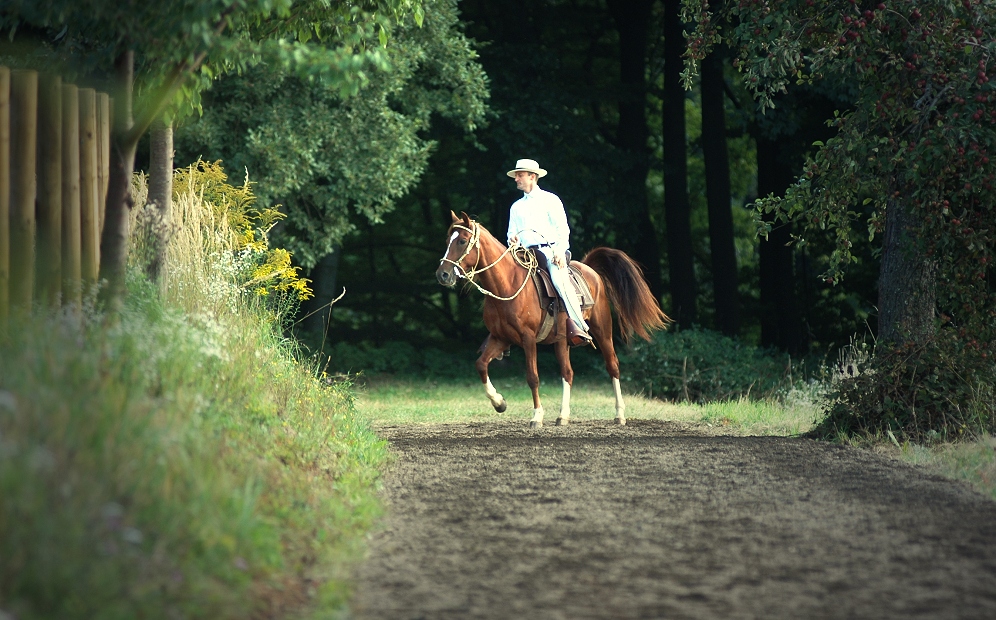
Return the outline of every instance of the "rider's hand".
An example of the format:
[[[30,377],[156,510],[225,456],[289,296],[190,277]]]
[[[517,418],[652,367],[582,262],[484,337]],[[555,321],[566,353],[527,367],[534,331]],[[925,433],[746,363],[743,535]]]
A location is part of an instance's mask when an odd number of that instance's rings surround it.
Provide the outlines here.
[[[509,241],[509,245],[514,245],[518,243],[518,237],[517,235],[513,235],[508,241]]]
[[[553,260],[554,264],[558,267],[564,267],[564,255],[560,253],[554,253]]]

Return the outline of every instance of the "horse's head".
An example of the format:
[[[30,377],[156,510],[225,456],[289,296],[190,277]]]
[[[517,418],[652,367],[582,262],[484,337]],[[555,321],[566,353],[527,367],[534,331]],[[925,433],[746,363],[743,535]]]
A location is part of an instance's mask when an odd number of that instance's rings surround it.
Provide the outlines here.
[[[472,270],[479,260],[479,227],[463,211],[459,217],[451,211],[453,220],[447,232],[447,247],[436,273],[437,281],[444,286],[451,287],[455,286],[459,278],[463,276],[468,270]]]

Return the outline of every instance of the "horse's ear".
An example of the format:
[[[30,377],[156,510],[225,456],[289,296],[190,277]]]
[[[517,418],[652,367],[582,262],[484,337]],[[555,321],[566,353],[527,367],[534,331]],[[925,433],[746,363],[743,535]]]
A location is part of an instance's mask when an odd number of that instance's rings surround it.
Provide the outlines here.
[[[461,220],[460,219],[457,215],[456,215],[454,211],[451,210],[451,212],[452,222],[455,223]]]
[[[471,222],[470,217],[466,214],[467,213],[462,211],[461,214],[463,222],[468,228],[471,226]]]

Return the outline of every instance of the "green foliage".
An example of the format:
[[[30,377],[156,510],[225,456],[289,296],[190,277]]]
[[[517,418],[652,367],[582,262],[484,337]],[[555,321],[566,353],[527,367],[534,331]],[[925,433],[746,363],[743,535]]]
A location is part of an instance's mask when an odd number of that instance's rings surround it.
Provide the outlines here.
[[[714,331],[697,329],[655,333],[652,342],[635,342],[630,351],[619,354],[625,380],[634,388],[656,397],[670,400],[700,403],[729,400],[748,396],[760,399],[786,393],[793,385],[793,371],[791,360],[785,355],[778,355],[760,348],[744,344]]]
[[[996,179],[988,158],[996,147],[996,84],[989,81],[996,69],[996,25],[990,3],[977,0],[925,0],[914,3],[863,5],[850,1],[773,3],[749,0],[727,4],[728,40],[737,50],[740,68],[763,108],[774,106],[774,95],[790,82],[812,83],[830,75],[849,76],[859,95],[854,110],[831,120],[835,133],[806,164],[803,176],[784,199],[774,197],[761,203],[761,208],[803,226],[799,237],[818,236],[831,240],[833,248],[824,278],[836,283],[853,259],[854,235],[879,238],[892,209],[910,209],[917,223],[904,251],[918,253],[938,263],[939,304],[948,315],[957,317],[961,338],[993,340],[996,310],[991,284],[996,220],[991,206],[996,200]],[[688,15],[699,15],[698,29],[690,37],[691,58],[698,58],[718,37],[715,18],[707,16],[705,1],[685,0]]]
[[[408,342],[396,341],[389,341],[378,347],[368,343],[353,344],[342,342],[335,344],[329,353],[328,370],[339,373],[395,374],[424,377],[452,377],[464,375],[476,377],[476,371],[473,370],[474,356],[464,352],[460,353],[448,352],[433,347],[417,348]]]
[[[331,3],[326,0],[184,0],[180,2],[121,3],[112,1],[34,0],[11,0],[0,11],[0,28],[12,41],[21,31],[30,33],[24,39],[40,46],[44,53],[32,52],[25,62],[59,67],[67,78],[111,74],[114,61],[125,48],[135,51],[138,108],[153,111],[160,107],[163,97],[175,98],[176,107],[168,114],[184,116],[200,108],[202,91],[209,88],[214,77],[262,63],[281,67],[306,79],[319,80],[344,95],[357,93],[368,81],[369,73],[391,68],[384,50],[395,23],[405,23],[410,15],[421,25],[424,10],[419,0],[363,0],[347,3]]]
[[[459,28],[455,0],[433,0],[425,3],[425,18],[421,27],[406,23],[397,26],[391,44],[380,52],[393,71],[365,75],[364,86],[347,96],[334,83],[309,78],[278,63],[262,63],[219,79],[204,99],[204,116],[177,129],[176,143],[180,159],[223,159],[234,169],[252,170],[261,202],[281,205],[287,217],[276,230],[280,243],[310,268],[357,226],[356,221],[377,223],[421,177],[435,143],[424,136],[434,114],[452,121],[467,132],[484,120],[488,81],[475,61],[476,55]]]
[[[950,329],[945,329],[935,338],[925,342],[910,342],[900,347],[878,351],[856,375],[841,379],[827,395],[824,418],[813,432],[818,436],[834,439],[840,435],[881,435],[889,433],[900,441],[923,443],[973,437],[996,430],[996,366],[993,362],[992,348],[964,342]]]
[[[155,240],[161,236],[157,228],[167,227],[169,266],[168,280],[181,283],[193,277],[187,269],[193,262],[196,269],[206,267],[200,262],[209,261],[207,278],[216,281],[223,278],[230,293],[230,304],[247,303],[265,311],[274,322],[283,323],[290,319],[300,302],[313,296],[308,280],[300,276],[299,267],[291,265],[291,255],[286,249],[270,246],[268,233],[283,216],[276,208],[260,206],[248,179],[240,186],[230,186],[220,161],[212,163],[199,161],[188,167],[174,170],[173,225],[162,222],[159,208],[146,203],[147,189],[145,175],[134,175],[132,193],[135,201],[129,257],[132,267],[144,269],[147,261],[152,259]]]
[[[295,362],[271,324],[245,307],[234,313],[189,313],[165,306],[146,282],[132,278],[129,302],[113,330],[101,327],[101,316],[68,314],[42,317],[14,326],[0,337],[0,572],[0,607],[17,618],[169,618],[324,617],[343,606],[348,563],[378,510],[373,488],[385,446],[355,418],[349,385],[327,386]]]

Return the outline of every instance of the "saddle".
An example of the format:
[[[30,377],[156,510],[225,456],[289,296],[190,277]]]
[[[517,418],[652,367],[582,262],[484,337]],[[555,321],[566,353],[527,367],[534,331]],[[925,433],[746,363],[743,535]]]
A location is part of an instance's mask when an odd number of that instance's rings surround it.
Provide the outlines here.
[[[549,271],[541,254],[536,254],[540,261],[540,266],[535,272],[532,277],[537,290],[543,317],[536,339],[538,343],[544,343],[556,336],[557,317],[560,312],[566,312],[564,305],[557,292],[550,277]],[[569,261],[568,280],[573,289],[573,294],[577,296],[582,313],[594,305],[594,300],[587,283],[581,271]]]

